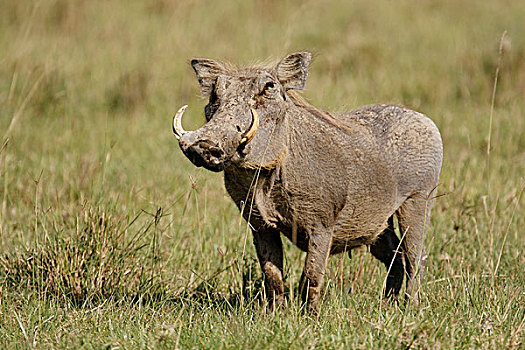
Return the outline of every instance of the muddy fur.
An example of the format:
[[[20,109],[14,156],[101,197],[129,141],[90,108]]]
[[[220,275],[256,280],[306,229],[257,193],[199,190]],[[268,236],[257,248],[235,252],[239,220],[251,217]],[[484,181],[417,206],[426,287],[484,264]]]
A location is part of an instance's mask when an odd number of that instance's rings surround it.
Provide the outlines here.
[[[371,253],[389,268],[385,292],[389,296],[398,296],[405,274],[407,278],[407,296],[416,301],[425,257],[423,238],[428,223],[442,163],[442,144],[439,130],[427,116],[403,107],[388,105],[370,105],[340,114],[324,112],[308,104],[292,90],[304,88],[311,54],[299,51],[286,57],[273,67],[256,67],[237,69],[230,65],[207,59],[194,59],[192,63],[204,95],[210,99],[205,109],[207,123],[198,130],[185,133],[179,140],[181,149],[194,164],[215,171],[223,171],[226,189],[252,227],[258,258],[265,277],[266,290],[273,307],[284,300],[284,288],[282,276],[283,260],[281,233],[307,253],[301,284],[303,299],[310,310],[316,312],[328,256],[369,244]],[[242,143],[242,135],[253,122],[252,108],[257,112],[260,121],[256,136],[248,143]],[[395,235],[393,215],[397,215],[401,237]]]

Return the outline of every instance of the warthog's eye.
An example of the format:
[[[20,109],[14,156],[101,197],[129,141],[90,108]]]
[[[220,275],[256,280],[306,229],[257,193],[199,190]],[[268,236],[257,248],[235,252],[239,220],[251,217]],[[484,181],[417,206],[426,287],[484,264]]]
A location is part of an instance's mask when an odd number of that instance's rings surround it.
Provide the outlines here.
[[[268,82],[265,84],[265,88],[264,88],[265,90],[272,89],[276,86],[275,85],[273,82]]]
[[[265,96],[269,96],[275,93],[275,83],[271,81],[270,81],[266,83],[260,94]]]

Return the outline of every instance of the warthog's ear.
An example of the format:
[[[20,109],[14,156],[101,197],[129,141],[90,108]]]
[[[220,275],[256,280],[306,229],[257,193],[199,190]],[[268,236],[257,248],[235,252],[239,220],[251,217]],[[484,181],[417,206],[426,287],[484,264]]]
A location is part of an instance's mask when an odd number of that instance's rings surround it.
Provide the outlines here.
[[[202,94],[205,96],[210,96],[213,86],[213,84],[217,77],[225,72],[224,66],[220,63],[210,59],[191,59],[191,64],[197,76],[198,81],[201,87]]]
[[[297,52],[289,55],[279,62],[275,69],[277,77],[285,89],[303,89],[305,85],[309,64],[312,58],[312,54],[308,52]]]

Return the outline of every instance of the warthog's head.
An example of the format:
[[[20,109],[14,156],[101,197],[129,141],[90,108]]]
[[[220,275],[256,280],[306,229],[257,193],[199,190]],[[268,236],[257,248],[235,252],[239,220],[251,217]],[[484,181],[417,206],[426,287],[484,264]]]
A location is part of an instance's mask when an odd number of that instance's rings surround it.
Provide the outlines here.
[[[201,166],[213,171],[220,171],[232,164],[240,164],[244,162],[247,155],[251,153],[263,154],[268,147],[269,140],[276,127],[282,120],[286,108],[290,103],[287,91],[291,89],[300,89],[304,88],[309,63],[312,55],[306,51],[289,55],[279,62],[275,67],[238,69],[209,59],[193,59],[191,64],[195,71],[204,96],[210,97],[205,109],[206,124],[194,131],[186,131],[182,128],[181,119],[186,107],[182,107],[175,116],[173,122],[173,131],[184,154],[197,166]]]

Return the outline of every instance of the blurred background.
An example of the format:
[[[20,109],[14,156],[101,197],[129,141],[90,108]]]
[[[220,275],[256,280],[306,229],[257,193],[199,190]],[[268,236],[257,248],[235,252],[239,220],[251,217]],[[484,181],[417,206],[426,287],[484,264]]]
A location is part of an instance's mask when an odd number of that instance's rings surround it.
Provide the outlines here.
[[[452,280],[467,273],[478,277],[483,296],[497,294],[497,285],[523,286],[525,209],[523,195],[525,164],[525,1],[516,0],[490,1],[463,0],[421,1],[406,0],[342,1],[198,1],[138,0],[123,1],[49,0],[0,1],[0,252],[48,250],[47,239],[74,235],[84,217],[86,226],[107,214],[126,224],[138,214],[140,223],[154,221],[154,227],[142,238],[155,248],[155,271],[160,271],[168,294],[195,288],[200,277],[228,270],[242,256],[255,257],[246,228],[222,186],[222,176],[193,167],[180,151],[171,131],[171,117],[182,104],[190,104],[183,125],[189,130],[204,124],[203,108],[205,104],[189,62],[194,57],[229,61],[240,66],[273,62],[296,50],[309,50],[314,56],[303,97],[319,108],[337,112],[367,104],[387,102],[406,105],[431,117],[442,131],[445,153],[439,194],[426,240],[428,248],[428,281]],[[345,286],[376,297],[385,271],[364,251],[353,264],[333,265],[330,273]],[[435,308],[464,289],[461,279],[449,285],[450,294],[437,282],[428,286],[435,298],[424,301]],[[233,273],[219,273],[212,292],[231,296],[244,282]],[[288,283],[299,280],[302,254],[286,242]],[[516,330],[521,318],[518,312],[515,320],[491,326]],[[509,294],[502,305],[523,300],[523,288],[517,298]],[[3,329],[18,328],[14,320]],[[14,264],[9,274],[19,273]],[[246,270],[246,265],[239,265],[239,273]],[[56,260],[65,259],[57,250]]]

